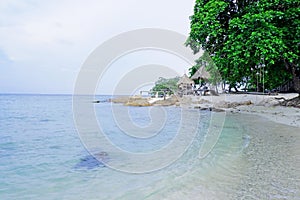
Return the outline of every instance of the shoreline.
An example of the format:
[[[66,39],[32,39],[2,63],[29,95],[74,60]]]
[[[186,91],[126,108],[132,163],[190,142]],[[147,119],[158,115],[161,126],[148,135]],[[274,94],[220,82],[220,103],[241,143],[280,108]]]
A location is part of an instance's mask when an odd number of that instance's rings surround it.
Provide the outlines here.
[[[252,105],[254,106],[241,106],[235,109],[231,109],[227,111],[234,114],[236,113],[245,114],[249,114],[258,116],[262,117],[279,124],[283,124],[289,126],[300,128],[300,109],[291,107],[278,106],[270,107],[258,106]]]
[[[150,106],[179,106],[185,108],[204,110],[208,110],[214,112],[223,112],[236,114],[236,113],[257,115],[266,118],[271,121],[278,123],[300,128],[300,108],[281,106],[280,105],[284,100],[288,100],[298,96],[298,94],[294,93],[287,93],[289,94],[267,95],[239,94],[221,94],[218,96],[185,96],[181,98],[174,95],[172,95],[165,100],[162,98],[145,98],[140,96],[126,97],[115,98],[110,100],[113,103],[120,103],[126,106],[135,106],[139,107]]]
[[[295,93],[290,93],[288,94],[281,94],[274,96],[269,96],[242,94],[224,94],[226,95],[204,97],[204,99],[208,100],[212,103],[211,106],[221,109],[228,113],[233,113],[250,114],[260,116],[265,118],[276,123],[278,123],[286,125],[300,128],[300,108],[283,106],[279,105],[285,100],[289,100],[294,98],[299,95]],[[198,106],[203,106],[203,104],[199,104]]]

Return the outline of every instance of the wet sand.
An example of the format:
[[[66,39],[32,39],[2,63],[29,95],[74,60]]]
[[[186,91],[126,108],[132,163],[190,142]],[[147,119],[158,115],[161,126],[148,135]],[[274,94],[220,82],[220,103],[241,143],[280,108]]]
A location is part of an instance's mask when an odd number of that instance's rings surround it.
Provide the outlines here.
[[[255,199],[283,199],[300,200],[300,109],[296,108],[277,106],[281,98],[288,99],[294,98],[297,94],[281,94],[274,96],[268,96],[239,94],[237,95],[203,96],[188,96],[181,99],[180,106],[195,109],[212,107],[221,109],[226,112],[216,113],[215,114],[225,115],[225,122],[220,139],[209,155],[202,159],[196,158],[199,154],[199,147],[195,148],[188,152],[183,156],[183,160],[176,163],[174,167],[164,171],[158,172],[157,177],[163,174],[168,177],[121,197],[125,199],[132,199],[132,197],[151,199]],[[250,101],[251,105],[238,105]],[[228,107],[223,105],[231,105]]]
[[[272,199],[276,200],[283,199],[296,200],[300,199],[300,136],[298,128],[272,122],[267,119],[258,116],[239,113],[228,114],[223,133],[217,145],[208,157],[204,159],[199,159],[190,165],[190,169],[185,173],[178,176],[175,174],[166,180],[148,188],[143,189],[143,193],[149,194],[148,199],[206,199],[210,200],[227,199]],[[241,142],[245,142],[242,149],[240,146]]]

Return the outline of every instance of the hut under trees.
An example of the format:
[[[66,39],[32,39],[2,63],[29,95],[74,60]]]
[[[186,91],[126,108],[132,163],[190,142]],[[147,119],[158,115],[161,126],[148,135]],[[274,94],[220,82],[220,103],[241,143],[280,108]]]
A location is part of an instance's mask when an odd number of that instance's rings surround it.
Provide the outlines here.
[[[189,78],[185,73],[179,80],[177,84],[178,88],[178,95],[182,97],[184,95],[190,95],[194,94],[193,88],[194,82],[194,81]]]

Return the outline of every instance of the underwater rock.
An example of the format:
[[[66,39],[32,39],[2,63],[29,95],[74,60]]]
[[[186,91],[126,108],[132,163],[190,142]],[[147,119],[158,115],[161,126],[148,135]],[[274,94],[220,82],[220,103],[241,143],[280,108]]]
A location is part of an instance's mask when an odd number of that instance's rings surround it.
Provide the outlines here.
[[[102,162],[108,159],[108,155],[107,152],[100,152],[93,155],[90,154],[80,159],[80,162],[76,164],[74,168],[77,169],[93,169],[99,167],[105,167],[105,164]]]

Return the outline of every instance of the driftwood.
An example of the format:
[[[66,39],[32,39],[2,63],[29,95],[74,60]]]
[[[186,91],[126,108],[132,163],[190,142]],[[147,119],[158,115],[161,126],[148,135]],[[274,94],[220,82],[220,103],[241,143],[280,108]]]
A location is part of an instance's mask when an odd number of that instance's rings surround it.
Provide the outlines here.
[[[283,97],[275,97],[276,100],[285,100],[285,101],[287,100]]]

